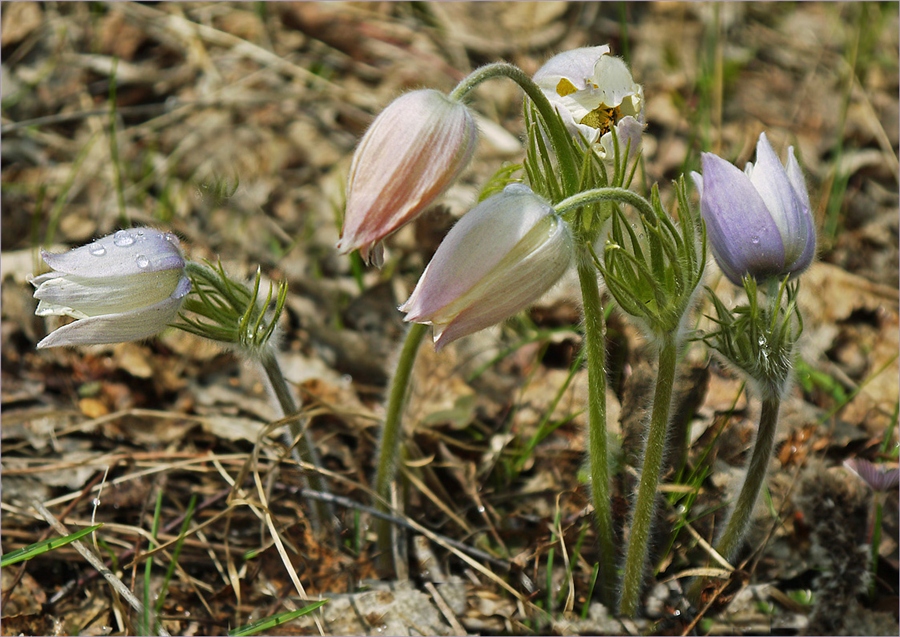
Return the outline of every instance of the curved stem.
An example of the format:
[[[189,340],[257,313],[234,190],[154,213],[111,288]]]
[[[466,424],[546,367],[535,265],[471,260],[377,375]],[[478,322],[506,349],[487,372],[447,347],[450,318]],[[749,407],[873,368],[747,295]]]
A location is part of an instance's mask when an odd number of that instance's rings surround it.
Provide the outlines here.
[[[537,84],[523,71],[518,67],[509,63],[500,62],[490,64],[475,70],[460,82],[450,93],[450,99],[461,100],[478,85],[487,80],[499,77],[506,77],[515,81],[532,101],[546,124],[556,155],[560,162],[566,192],[576,192],[578,188],[579,171],[577,162],[572,150],[571,138],[555,109]]]
[[[402,429],[401,418],[406,399],[411,374],[418,351],[423,338],[430,328],[426,324],[413,324],[408,331],[390,386],[375,479],[375,492],[380,497],[375,507],[384,513],[390,513],[391,487],[396,471]],[[389,519],[380,519],[376,522],[377,532],[377,546],[379,554],[379,564],[383,571],[390,571],[392,551],[392,525]]]
[[[774,444],[781,400],[779,396],[763,399],[758,433],[748,467],[745,481],[732,509],[732,513],[724,531],[715,545],[715,550],[729,562],[735,557],[750,522],[755,505],[766,476]]]
[[[582,245],[577,256],[577,268],[581,289],[584,318],[585,345],[588,373],[589,403],[588,421],[589,453],[592,499],[594,503],[600,556],[601,599],[606,606],[611,607],[615,581],[615,571],[616,553],[612,519],[606,415],[605,324],[597,274],[587,247]]]
[[[607,201],[613,201],[631,205],[637,209],[646,217],[655,218],[655,213],[651,204],[643,197],[627,189],[614,187],[607,187],[587,190],[573,195],[553,206],[557,213],[562,216],[571,210],[576,210],[586,205]]]
[[[266,352],[259,357],[260,363],[269,381],[284,416],[290,416],[299,414],[299,410],[289,389],[281,369],[273,352]],[[311,445],[305,431],[305,418],[294,418],[288,424],[288,438],[285,443],[290,447],[296,439],[296,449],[300,460],[318,469],[321,465],[315,447]],[[319,527],[330,522],[332,513],[331,507],[322,501],[315,500],[311,517],[312,526]],[[304,479],[312,490],[329,493],[321,475],[316,471],[305,473]]]
[[[732,512],[724,530],[714,546],[715,550],[727,561],[732,561],[740,547],[753,513],[760,492],[766,476],[774,444],[781,399],[776,393],[763,399],[757,436],[748,466],[746,477],[740,492],[732,508]],[[688,589],[688,598],[696,602],[703,588],[704,578],[697,578]]]
[[[661,335],[661,346],[658,363],[658,373],[638,492],[634,507],[623,578],[623,585],[619,608],[620,615],[631,617],[636,613],[644,580],[644,570],[654,513],[657,490],[666,443],[670,406],[676,368],[677,352],[676,331]]]

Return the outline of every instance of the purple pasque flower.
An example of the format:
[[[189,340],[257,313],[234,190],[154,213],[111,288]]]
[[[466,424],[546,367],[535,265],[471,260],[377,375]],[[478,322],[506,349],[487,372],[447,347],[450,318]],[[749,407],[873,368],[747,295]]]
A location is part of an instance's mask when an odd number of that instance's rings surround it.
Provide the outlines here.
[[[629,159],[639,151],[644,123],[644,103],[642,87],[634,82],[627,65],[619,58],[612,56],[608,44],[603,46],[579,48],[561,53],[548,60],[535,74],[533,79],[557,110],[572,134],[582,136],[602,159],[614,159],[614,145],[611,131],[615,129],[622,152],[630,144]]]
[[[883,465],[877,465],[863,458],[858,457],[854,457],[845,460],[842,465],[850,470],[870,486],[875,492],[885,492],[896,489],[900,483],[900,471],[897,467],[889,469]]]
[[[396,99],[381,112],[364,135],[353,157],[348,178],[342,234],[337,246],[342,255],[358,249],[364,261],[380,267],[383,262],[383,240],[418,215],[452,184],[472,158],[477,142],[477,126],[467,107],[436,90],[425,89],[410,92]]]
[[[445,237],[408,300],[401,307],[407,321],[433,325],[435,346],[439,349],[457,339],[502,321],[534,302],[556,283],[569,266],[573,250],[572,236],[569,228],[548,203],[523,184],[511,184],[499,193],[486,199],[462,217]]]
[[[816,235],[809,197],[802,172],[794,155],[793,147],[789,148],[786,168],[781,163],[763,132],[757,144],[757,163],[748,163],[744,172],[712,153],[702,153],[702,175],[691,173],[700,194],[701,214],[705,222],[710,245],[717,263],[732,283],[740,285],[744,275],[749,275],[760,281],[774,277],[797,276],[810,265],[815,255]]]
[[[149,228],[132,228],[114,233],[87,245],[57,255],[41,250],[41,257],[53,270],[33,279],[34,297],[39,300],[36,316],[69,316],[79,320],[56,329],[37,344],[38,348],[77,345],[115,343],[147,338],[159,332],[173,321],[191,287],[178,239],[174,234]]]

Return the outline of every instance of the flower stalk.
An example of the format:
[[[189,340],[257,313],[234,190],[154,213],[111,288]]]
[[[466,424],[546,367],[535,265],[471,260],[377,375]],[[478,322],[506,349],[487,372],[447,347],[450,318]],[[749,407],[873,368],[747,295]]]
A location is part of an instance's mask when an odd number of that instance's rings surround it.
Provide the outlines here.
[[[306,423],[285,379],[271,342],[287,298],[287,284],[282,282],[275,293],[271,284],[264,299],[260,303],[261,271],[257,269],[252,289],[230,278],[220,263],[213,267],[188,261],[186,271],[192,282],[193,291],[182,308],[195,316],[181,314],[180,319],[174,326],[190,333],[233,346],[243,355],[258,362],[266,377],[283,415],[289,418],[284,444],[295,454],[294,459],[315,468],[312,472],[304,472],[304,479],[313,490],[328,493],[327,485],[318,471],[321,465],[315,448],[310,442],[305,430]],[[330,505],[320,500],[313,500],[310,516],[314,528],[323,529],[331,525],[332,513]]]
[[[374,488],[379,498],[376,504],[377,509],[389,514],[391,506],[391,487],[394,480],[399,459],[402,430],[402,415],[406,402],[410,378],[419,348],[428,330],[428,325],[415,323],[408,330],[390,386],[380,446]],[[393,539],[393,524],[389,519],[379,518],[376,523],[379,570],[386,573],[391,570]]]
[[[633,617],[637,610],[644,581],[644,571],[654,514],[658,483],[665,452],[671,400],[675,378],[678,344],[674,333],[662,334],[658,364],[658,372],[649,427],[641,470],[638,491],[634,506],[627,552],[625,561],[619,609],[621,616]]]
[[[714,546],[717,552],[729,562],[735,557],[748,527],[760,492],[766,476],[774,445],[781,401],[780,395],[763,398],[758,430],[744,483],[732,509],[732,512],[724,531]]]
[[[285,438],[286,447],[296,451],[300,461],[314,468],[314,470],[301,472],[302,478],[312,490],[328,494],[328,489],[318,470],[321,466],[316,448],[310,442],[306,430],[306,420],[295,402],[274,352],[270,351],[259,357],[259,362],[269,382],[284,415],[290,418]],[[330,504],[323,500],[313,499],[310,519],[314,528],[325,529],[329,528],[333,513]]]
[[[585,348],[588,371],[588,452],[590,467],[592,501],[594,505],[600,557],[600,595],[604,604],[611,606],[614,593],[617,551],[615,544],[611,502],[606,393],[607,383],[605,365],[606,354],[605,347],[606,328],[596,270],[586,247],[582,245],[576,259],[578,276],[581,290],[584,321]]]
[[[723,531],[714,544],[715,550],[727,560],[733,560],[740,549],[766,476],[773,449],[781,402],[789,383],[792,366],[794,345],[802,330],[802,320],[796,301],[799,283],[788,284],[789,274],[780,283],[774,278],[766,282],[765,304],[760,304],[759,297],[763,294],[752,277],[748,275],[743,280],[749,303],[729,311],[710,290],[709,294],[718,315],[714,319],[719,330],[705,336],[703,340],[729,362],[745,372],[761,395],[762,404],[759,425],[745,479]],[[694,581],[688,591],[688,597],[696,601],[702,592],[705,580],[699,579]]]

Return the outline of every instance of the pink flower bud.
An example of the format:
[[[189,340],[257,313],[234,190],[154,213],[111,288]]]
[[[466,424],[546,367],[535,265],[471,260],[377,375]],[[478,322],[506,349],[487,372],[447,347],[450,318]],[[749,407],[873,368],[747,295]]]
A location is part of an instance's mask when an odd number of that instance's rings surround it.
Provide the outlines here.
[[[629,159],[639,151],[644,124],[644,101],[642,87],[634,82],[628,67],[622,60],[611,55],[608,45],[575,49],[561,53],[549,60],[538,70],[533,79],[561,115],[563,121],[572,134],[583,136],[601,159],[614,159],[614,148],[611,130],[615,128],[622,153],[629,146]]]
[[[407,314],[404,320],[433,325],[436,350],[465,335],[473,333],[506,319],[534,302],[555,284],[569,266],[573,249],[570,229],[548,204],[523,184],[513,184],[478,205],[462,217],[447,235],[424,272],[411,296],[399,309]]]
[[[41,253],[43,260],[54,270],[33,279],[32,284],[37,288],[33,296],[39,300],[36,316],[69,316],[79,320],[59,328],[38,343],[37,348],[73,345],[115,343],[147,338],[162,330],[175,318],[184,299],[191,289],[190,279],[185,275],[185,263],[176,235],[149,228],[135,228],[121,231],[61,254]]]
[[[393,101],[375,120],[362,139],[353,157],[348,179],[346,205],[341,239],[336,246],[343,255],[357,249],[366,262],[381,266],[383,259],[382,240],[412,220],[450,186],[471,159],[477,142],[477,127],[467,107],[435,90],[426,89],[410,92]]]
[[[789,148],[787,167],[782,165],[763,132],[757,144],[757,164],[748,163],[744,172],[712,153],[702,153],[702,175],[691,173],[700,194],[701,214],[705,222],[712,252],[723,273],[736,285],[741,285],[742,276],[749,274],[760,281],[773,277],[797,276],[810,265],[815,255],[816,235],[809,197],[801,169],[794,156],[793,148]]]

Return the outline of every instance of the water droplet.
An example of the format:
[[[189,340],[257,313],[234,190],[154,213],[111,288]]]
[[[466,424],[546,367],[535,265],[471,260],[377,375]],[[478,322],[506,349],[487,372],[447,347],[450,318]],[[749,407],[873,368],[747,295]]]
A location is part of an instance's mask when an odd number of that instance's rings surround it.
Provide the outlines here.
[[[134,237],[128,232],[124,230],[120,230],[115,233],[114,238],[114,244],[119,247],[126,247],[132,245],[135,241]]]
[[[138,255],[135,259],[137,266],[142,269],[146,269],[150,264],[149,259],[143,255]]]
[[[166,232],[164,236],[166,240],[176,245],[179,245],[179,241],[178,237],[174,234],[170,232]]]
[[[104,256],[106,253],[106,248],[99,244],[92,244],[89,249],[90,254],[97,256]]]
[[[761,239],[757,236],[753,236],[750,241],[754,244],[759,244],[760,240]]]

